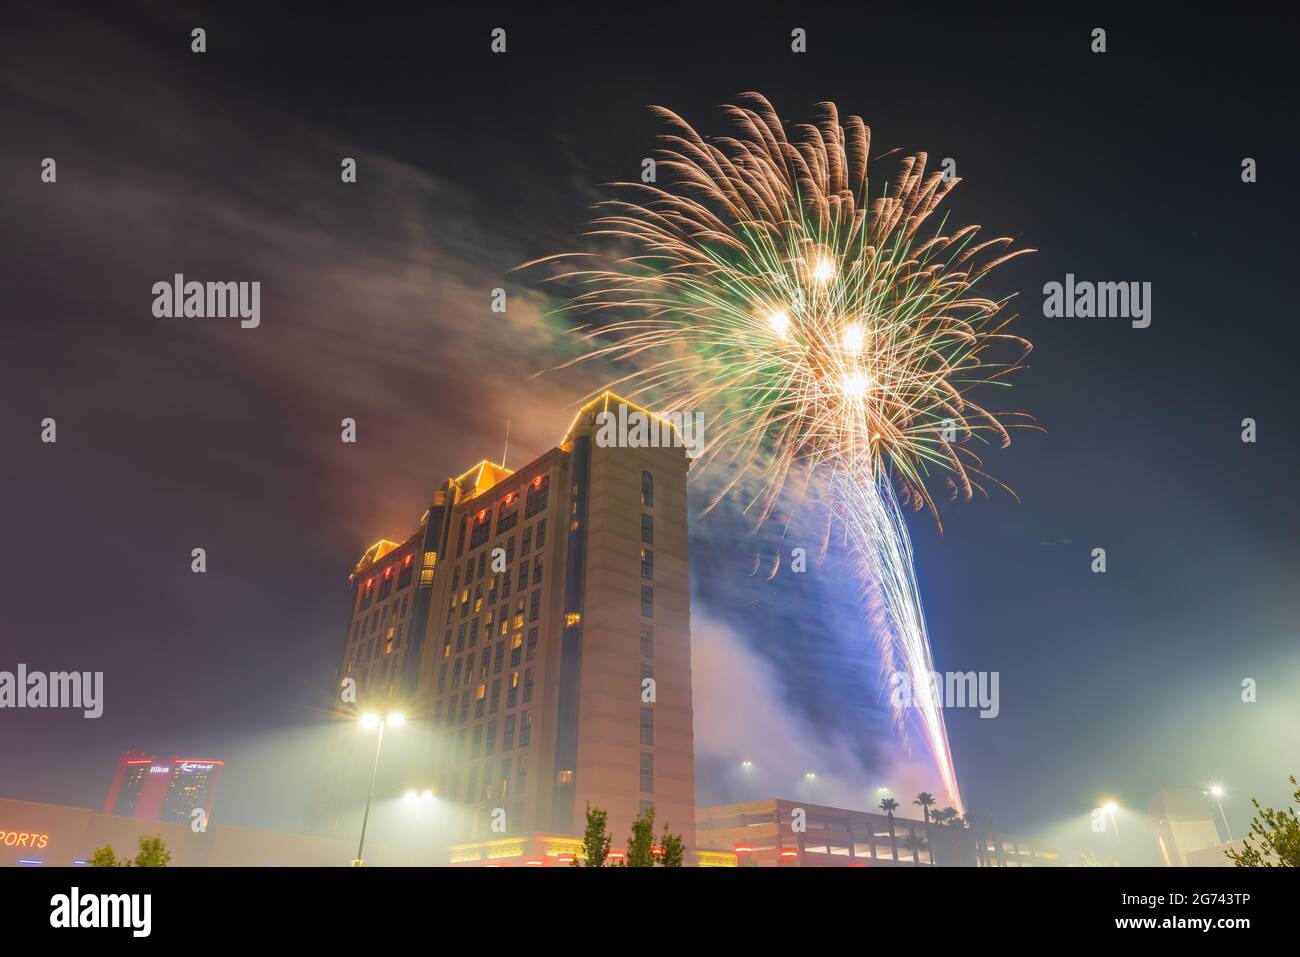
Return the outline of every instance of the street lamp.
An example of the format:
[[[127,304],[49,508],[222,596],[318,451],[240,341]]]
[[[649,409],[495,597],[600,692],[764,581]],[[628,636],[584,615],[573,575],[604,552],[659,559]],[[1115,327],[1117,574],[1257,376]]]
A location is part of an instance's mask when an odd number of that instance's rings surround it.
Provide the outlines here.
[[[382,747],[383,735],[386,726],[400,727],[404,722],[404,716],[400,713],[391,713],[384,716],[369,712],[362,716],[361,723],[364,729],[378,728],[375,755],[363,817],[356,859],[353,862],[353,866],[359,867],[363,865],[363,849],[369,814]]]
[[[1232,842],[1232,837],[1229,824],[1222,806],[1221,800],[1225,794],[1225,789],[1220,785],[1214,784],[1209,787],[1208,791],[1203,792],[1205,795],[1213,797],[1218,808],[1225,825],[1225,831],[1228,837],[1228,841]]]
[[[1116,801],[1108,801],[1103,804],[1101,808],[1109,817],[1118,842],[1120,839],[1115,813],[1118,807]]]
[[[746,789],[748,797],[752,796],[752,761],[748,760],[741,761],[741,768],[745,773],[747,785]]]
[[[409,845],[410,859],[414,865],[416,858],[417,847],[421,844],[421,833],[420,829],[421,811],[423,805],[432,804],[433,794],[429,788],[418,794],[413,788],[404,794],[404,802],[414,807],[414,822],[413,835]]]
[[[815,790],[816,774],[813,772],[807,772],[805,775],[805,780],[809,781],[810,795],[810,802],[815,804]]]

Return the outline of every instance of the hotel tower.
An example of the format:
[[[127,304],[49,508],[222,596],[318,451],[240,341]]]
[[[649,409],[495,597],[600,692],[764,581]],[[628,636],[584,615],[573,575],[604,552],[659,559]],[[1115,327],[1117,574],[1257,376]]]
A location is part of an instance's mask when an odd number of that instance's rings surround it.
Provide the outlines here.
[[[588,804],[607,810],[614,848],[622,848],[635,815],[653,805],[658,831],[666,824],[694,847],[694,792],[685,449],[669,440],[669,424],[655,418],[665,441],[654,444],[603,441],[596,416],[645,412],[608,392],[580,410],[560,444],[515,471],[484,461],[440,486],[415,532],[403,543],[380,541],[366,552],[352,574],[353,604],[339,675],[340,688],[354,687],[356,701],[335,706],[340,715],[401,710],[421,743],[390,760],[386,740],[384,780],[413,780],[430,790],[445,824],[451,863],[563,863],[578,848]],[[317,810],[322,831],[338,833],[345,817],[338,809],[363,801],[371,767],[353,759],[349,768],[334,767]]]

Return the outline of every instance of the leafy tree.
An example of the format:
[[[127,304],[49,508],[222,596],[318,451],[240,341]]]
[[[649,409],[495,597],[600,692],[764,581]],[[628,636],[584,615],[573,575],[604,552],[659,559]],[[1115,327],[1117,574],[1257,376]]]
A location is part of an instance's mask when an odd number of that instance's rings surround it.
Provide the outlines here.
[[[661,862],[664,867],[681,867],[684,857],[684,842],[681,835],[671,833],[666,824],[661,837],[660,845],[663,852]]]
[[[172,856],[160,836],[147,837],[141,836],[139,843],[139,851],[133,863],[137,867],[166,867]]]
[[[87,864],[92,867],[166,867],[172,856],[160,836],[142,836],[139,840],[139,849],[135,859],[118,858],[110,844],[95,849]]]
[[[1262,808],[1257,798],[1252,798],[1251,802],[1259,813],[1252,821],[1249,834],[1245,837],[1243,850],[1237,851],[1230,847],[1224,852],[1236,867],[1300,867],[1300,820],[1294,807],[1285,808],[1279,811],[1272,808]],[[1289,779],[1295,789],[1292,799],[1300,805],[1300,788],[1293,774]]]
[[[653,867],[656,863],[654,853],[654,830],[655,808],[652,806],[639,813],[632,826],[628,841],[627,867]]]
[[[604,867],[611,845],[611,839],[607,828],[608,816],[604,809],[593,808],[589,803],[586,808],[586,825],[583,846],[586,859],[585,867]],[[576,856],[571,866],[583,866]]]
[[[110,867],[127,866],[127,862],[119,862],[111,845],[106,845],[95,849],[88,861],[88,866],[93,867]]]

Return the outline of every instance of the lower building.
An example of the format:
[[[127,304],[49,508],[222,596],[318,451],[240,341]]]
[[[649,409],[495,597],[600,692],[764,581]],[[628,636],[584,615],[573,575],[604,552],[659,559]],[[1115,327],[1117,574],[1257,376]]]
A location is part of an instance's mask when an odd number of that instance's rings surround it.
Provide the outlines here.
[[[1190,854],[1218,847],[1221,841],[1212,810],[1201,793],[1190,789],[1167,789],[1154,795],[1150,804],[1150,818],[1165,866],[1191,866]]]
[[[142,837],[161,837],[171,857],[168,866],[349,866],[357,848],[352,842],[232,826],[211,826],[198,831],[189,823],[153,820],[102,814],[86,808],[4,799],[0,799],[0,866],[85,866],[97,848],[110,846],[119,859],[135,857]],[[367,844],[367,858],[379,864],[401,865],[407,862],[405,849]]]
[[[735,853],[739,866],[976,866],[1014,867],[1055,866],[1058,855],[1038,848],[1032,842],[995,833],[973,830],[958,824],[948,825],[870,811],[850,810],[779,798],[699,809],[697,814],[696,833],[698,847]]]

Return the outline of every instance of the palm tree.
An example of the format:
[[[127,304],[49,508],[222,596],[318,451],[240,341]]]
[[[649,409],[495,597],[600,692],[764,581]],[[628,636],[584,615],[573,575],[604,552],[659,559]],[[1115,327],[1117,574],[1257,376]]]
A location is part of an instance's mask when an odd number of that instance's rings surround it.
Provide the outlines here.
[[[950,826],[955,823],[959,823],[960,813],[953,807],[949,806],[944,808],[941,812],[937,812],[935,816],[938,820],[941,813],[942,821],[945,826]]]
[[[935,804],[935,797],[927,792],[920,792],[913,803],[922,807],[926,833],[926,843],[930,846],[930,822],[931,818],[929,809]]]
[[[960,818],[962,824],[971,831],[975,841],[977,866],[987,866],[985,859],[986,855],[984,842],[977,828],[977,820],[968,813]]]
[[[924,839],[918,838],[914,833],[909,832],[908,836],[904,839],[903,844],[912,854],[912,861],[915,866],[919,866],[919,851],[927,847],[927,843]]]
[[[881,799],[879,806],[887,815],[889,831],[891,842],[892,859],[896,865],[899,861],[898,850],[895,832],[893,813],[899,806],[897,800],[890,798]]]

